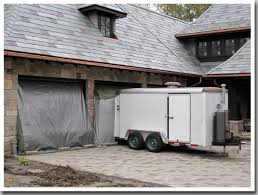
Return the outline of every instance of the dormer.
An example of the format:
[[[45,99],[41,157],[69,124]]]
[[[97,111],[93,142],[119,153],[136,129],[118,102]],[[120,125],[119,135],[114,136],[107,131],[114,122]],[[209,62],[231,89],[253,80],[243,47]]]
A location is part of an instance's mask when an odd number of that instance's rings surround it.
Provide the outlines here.
[[[127,13],[123,11],[124,10],[118,6],[120,5],[104,5],[93,4],[89,5],[82,5],[78,7],[79,11],[86,15],[95,27],[99,29],[103,36],[111,38],[116,38],[115,32],[116,26],[116,20],[127,16]]]

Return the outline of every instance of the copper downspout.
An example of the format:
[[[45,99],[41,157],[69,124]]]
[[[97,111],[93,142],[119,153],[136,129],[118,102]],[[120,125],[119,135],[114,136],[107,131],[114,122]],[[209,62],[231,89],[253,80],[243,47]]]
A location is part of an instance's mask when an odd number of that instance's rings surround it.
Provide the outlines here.
[[[202,77],[198,78],[200,79],[199,82],[197,82],[196,84],[189,86],[192,87],[199,85],[201,82],[202,84]]]
[[[217,85],[216,79],[212,80],[214,81],[214,85],[215,85],[220,88],[222,87],[218,84]]]

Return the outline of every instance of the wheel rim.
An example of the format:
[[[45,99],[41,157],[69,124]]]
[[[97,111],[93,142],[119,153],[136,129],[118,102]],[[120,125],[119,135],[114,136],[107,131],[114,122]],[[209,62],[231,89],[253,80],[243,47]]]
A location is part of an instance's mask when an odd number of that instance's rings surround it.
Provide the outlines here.
[[[131,139],[129,141],[132,146],[137,147],[139,142],[139,141],[138,137],[135,136],[131,137]]]
[[[156,139],[150,139],[147,141],[147,145],[149,149],[154,150],[157,148],[158,143]]]

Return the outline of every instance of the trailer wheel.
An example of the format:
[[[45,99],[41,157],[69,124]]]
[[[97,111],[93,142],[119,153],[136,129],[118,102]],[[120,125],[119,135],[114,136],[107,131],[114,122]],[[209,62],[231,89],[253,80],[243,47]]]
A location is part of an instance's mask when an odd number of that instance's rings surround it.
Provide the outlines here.
[[[153,152],[158,152],[162,149],[163,145],[163,142],[161,138],[158,134],[154,133],[149,135],[148,135],[146,139],[145,146],[148,151]]]
[[[129,148],[136,150],[142,149],[144,146],[144,141],[142,136],[141,133],[137,132],[132,132],[134,133],[130,133],[128,139],[128,144]]]

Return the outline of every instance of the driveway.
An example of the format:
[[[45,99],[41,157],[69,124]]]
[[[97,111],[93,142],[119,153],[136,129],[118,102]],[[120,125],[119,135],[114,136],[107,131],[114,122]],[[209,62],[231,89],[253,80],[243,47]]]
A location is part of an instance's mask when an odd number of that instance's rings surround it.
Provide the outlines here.
[[[193,150],[190,149],[186,150],[179,149],[178,147],[173,147],[159,153],[151,153],[144,150],[137,151],[129,149],[126,145],[120,145],[114,146],[93,148],[80,150],[68,151],[35,155],[28,156],[28,159],[34,160],[56,165],[70,166],[75,169],[94,172],[109,175],[156,183],[173,187],[250,187],[250,183],[251,179],[250,174],[250,142],[246,142],[248,144],[242,145],[242,150],[237,154],[237,147],[228,147],[229,157],[221,157],[210,153]],[[214,147],[213,150],[223,151],[223,147]]]

